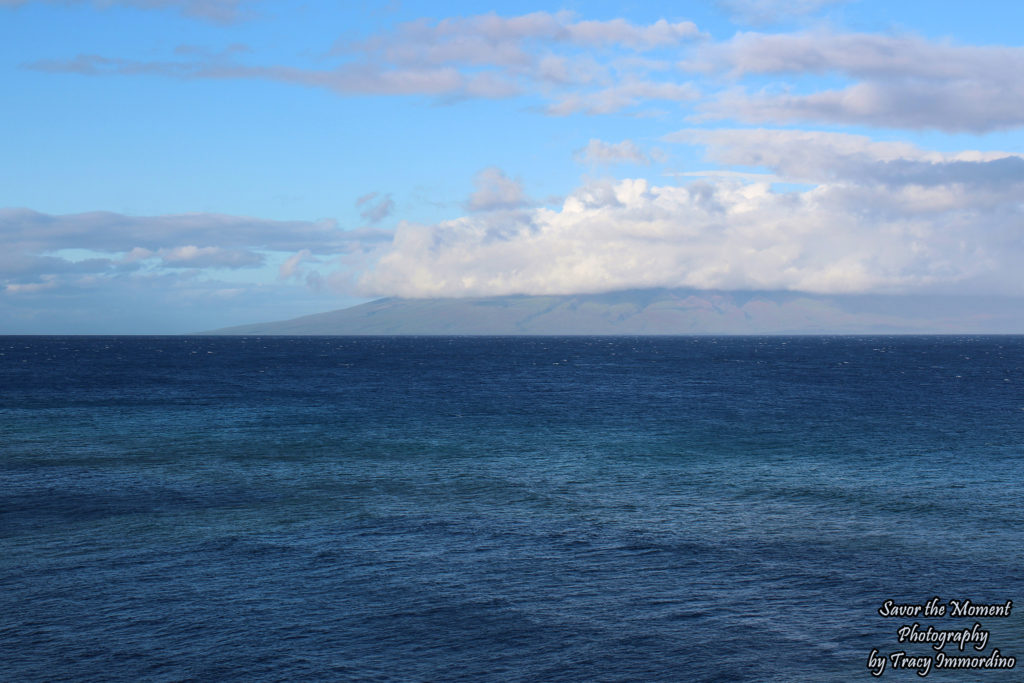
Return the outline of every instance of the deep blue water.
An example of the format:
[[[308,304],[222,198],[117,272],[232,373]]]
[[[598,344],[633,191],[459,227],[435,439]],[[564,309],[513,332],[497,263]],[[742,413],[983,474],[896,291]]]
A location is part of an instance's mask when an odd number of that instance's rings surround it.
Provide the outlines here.
[[[1024,657],[1024,337],[437,338],[0,337],[0,681],[168,681],[870,681],[869,652],[927,654],[929,645],[897,643],[896,629],[915,620],[880,617],[883,600],[921,604],[933,597],[1016,604],[1010,618],[919,620],[946,630],[979,621],[1002,654]],[[931,672],[927,680],[1022,681],[1024,661],[1011,671]],[[887,669],[881,680],[921,680],[913,671]]]

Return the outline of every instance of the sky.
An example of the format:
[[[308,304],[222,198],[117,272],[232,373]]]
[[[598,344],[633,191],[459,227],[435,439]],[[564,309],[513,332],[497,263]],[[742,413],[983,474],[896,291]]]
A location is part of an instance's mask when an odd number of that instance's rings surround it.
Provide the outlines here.
[[[592,293],[653,287],[844,294],[1024,297],[1024,4],[999,1],[712,0],[668,3],[511,3],[210,0],[0,0],[0,334],[182,333],[324,312],[380,298]]]

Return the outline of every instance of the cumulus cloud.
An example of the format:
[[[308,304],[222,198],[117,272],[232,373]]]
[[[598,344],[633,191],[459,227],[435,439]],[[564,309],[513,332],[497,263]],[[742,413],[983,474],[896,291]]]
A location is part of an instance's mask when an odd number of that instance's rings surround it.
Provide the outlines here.
[[[965,291],[1020,295],[1024,290],[1016,265],[1024,256],[1019,227],[1024,217],[1024,158],[1014,155],[995,158],[979,153],[944,155],[898,144],[878,143],[856,136],[788,131],[721,131],[703,134],[711,156],[766,166],[785,180],[814,184],[804,191],[777,191],[771,184],[726,177],[674,187],[650,185],[645,179],[591,184],[577,191],[557,210],[544,208],[501,215],[471,215],[433,225],[400,223],[392,248],[362,281],[365,292],[413,297],[596,292],[648,287],[794,290],[819,293]],[[687,132],[676,135],[697,142],[701,133]]]
[[[474,178],[475,190],[467,202],[467,208],[471,211],[484,211],[517,209],[526,206],[529,202],[525,195],[521,183],[508,177],[500,168],[490,167],[479,171]]]
[[[646,154],[631,140],[624,140],[618,143],[610,143],[597,139],[591,139],[586,147],[576,151],[575,156],[576,160],[588,164],[614,164],[618,163],[651,164],[651,158]]]
[[[819,121],[917,129],[982,132],[1024,125],[1024,84],[1018,76],[1024,66],[1024,47],[981,47],[929,41],[915,36],[892,36],[818,31],[786,34],[741,33],[725,43],[706,46],[697,59],[681,63],[687,69],[709,73],[719,71],[736,80],[749,74],[791,76],[840,74],[854,81],[842,89],[795,93],[783,86],[752,92],[742,88],[729,90],[701,108],[707,116],[753,122]]]

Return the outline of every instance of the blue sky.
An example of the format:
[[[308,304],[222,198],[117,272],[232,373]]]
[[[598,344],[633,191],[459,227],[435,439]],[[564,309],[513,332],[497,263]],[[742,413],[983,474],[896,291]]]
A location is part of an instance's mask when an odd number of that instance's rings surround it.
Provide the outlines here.
[[[596,292],[645,287],[1024,297],[1024,206],[1024,53],[1019,35],[1024,5],[1001,2],[840,2],[824,0],[714,0],[686,3],[583,3],[549,4],[266,2],[239,0],[0,0],[0,77],[5,83],[0,148],[0,333],[174,333],[323,312],[376,298]]]

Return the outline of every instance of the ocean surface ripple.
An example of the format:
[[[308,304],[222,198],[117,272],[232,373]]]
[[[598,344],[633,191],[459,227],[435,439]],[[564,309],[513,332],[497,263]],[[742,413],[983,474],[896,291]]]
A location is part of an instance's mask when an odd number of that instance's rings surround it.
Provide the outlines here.
[[[984,603],[1024,602],[1024,337],[369,337],[0,337],[0,680],[32,681],[874,681],[866,665],[872,649],[928,654],[929,645],[897,643],[897,627],[913,621],[879,617],[882,601],[921,604],[935,596]],[[1009,618],[978,618],[1003,655],[1024,656],[1024,619],[1016,612]],[[1012,671],[930,672],[931,680],[1021,681],[1023,663]],[[971,626],[973,619],[920,620],[939,628]],[[914,670],[885,671],[888,680],[919,680]]]

